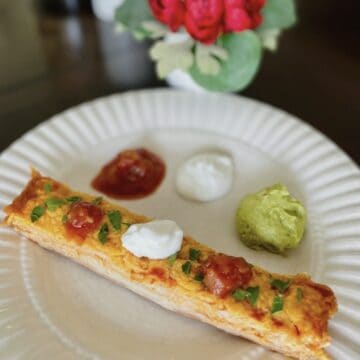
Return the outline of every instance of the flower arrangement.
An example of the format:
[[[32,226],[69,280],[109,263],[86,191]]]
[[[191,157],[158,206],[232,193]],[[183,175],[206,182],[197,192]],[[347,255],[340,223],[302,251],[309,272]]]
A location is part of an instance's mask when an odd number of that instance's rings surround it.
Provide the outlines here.
[[[150,49],[150,56],[156,63],[157,74],[162,79],[177,69],[187,72],[198,85],[209,90],[218,91],[238,91],[243,89],[251,82],[258,70],[264,49],[276,50],[278,38],[282,30],[291,27],[296,21],[294,0],[126,0],[116,11],[117,28],[121,31],[131,31],[137,39],[149,38],[154,40],[154,44]]]

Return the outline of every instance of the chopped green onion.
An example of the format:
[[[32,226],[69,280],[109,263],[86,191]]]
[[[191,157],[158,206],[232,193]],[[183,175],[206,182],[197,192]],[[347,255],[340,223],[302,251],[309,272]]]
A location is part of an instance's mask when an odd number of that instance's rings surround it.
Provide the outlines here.
[[[300,303],[302,299],[303,295],[303,292],[301,288],[297,288],[297,299],[298,303]]]
[[[52,190],[52,184],[50,183],[45,183],[44,186],[44,190],[46,194],[49,194]]]
[[[286,281],[278,280],[280,279],[275,279],[271,281],[271,286],[274,288],[278,289],[280,293],[284,293],[287,290],[291,283],[291,280]]]
[[[197,261],[199,258],[201,253],[200,250],[194,249],[195,248],[190,248],[189,251],[189,259],[193,261]]]
[[[107,223],[104,223],[101,227],[98,234],[98,238],[101,243],[104,244],[108,241],[108,238],[109,228]]]
[[[116,210],[112,211],[109,211],[107,215],[112,225],[115,230],[120,230],[121,228],[122,219],[122,215],[121,215],[120,211]]]
[[[178,255],[178,252],[174,253],[173,255],[169,256],[167,260],[168,260],[168,263],[172,266],[175,262],[176,259]]]
[[[62,199],[53,197],[54,198],[48,198],[45,202],[46,205],[49,211],[54,211],[66,203],[66,201]]]
[[[92,200],[92,204],[96,205],[100,205],[102,203],[103,199],[103,197],[96,197],[96,198]]]
[[[194,278],[194,280],[199,281],[197,282],[202,282],[204,278],[204,275],[201,273],[197,273]]]
[[[257,287],[249,287],[246,289],[236,289],[232,295],[235,300],[240,301],[247,299],[248,301],[251,305],[255,305],[258,299],[260,291],[260,289],[257,285]]]
[[[271,313],[273,314],[275,313],[283,310],[283,297],[281,296],[275,296],[273,300],[272,308],[271,309]]]
[[[67,223],[68,219],[68,215],[66,214],[62,216],[62,223],[65,223],[63,224]]]
[[[31,213],[31,221],[34,222],[38,221],[44,214],[46,210],[45,206],[41,205],[34,207]]]
[[[66,200],[67,202],[73,204],[71,203],[75,203],[78,202],[82,200],[82,198],[78,196],[74,196],[66,198]]]
[[[190,261],[185,262],[182,266],[182,271],[186,274],[188,275],[190,273],[192,265]]]

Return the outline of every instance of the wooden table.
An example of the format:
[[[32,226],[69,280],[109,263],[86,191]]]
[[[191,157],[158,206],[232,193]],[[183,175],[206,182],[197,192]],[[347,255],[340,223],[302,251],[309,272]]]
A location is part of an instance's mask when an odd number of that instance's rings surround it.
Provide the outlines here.
[[[90,11],[83,10],[76,15],[62,16],[45,13],[26,1],[15,0],[0,2],[0,150],[4,149],[23,133],[60,111],[72,106],[99,96],[133,89],[162,87],[167,85],[156,79],[153,66],[146,54],[148,44],[135,42],[130,36],[115,34],[112,25],[96,20]],[[298,4],[300,20],[298,26],[285,33],[282,37],[279,52],[265,54],[262,67],[255,81],[243,94],[277,106],[305,120],[328,136],[347,152],[356,162],[360,162],[359,132],[360,128],[360,20],[360,0],[341,2],[334,0],[299,0]]]

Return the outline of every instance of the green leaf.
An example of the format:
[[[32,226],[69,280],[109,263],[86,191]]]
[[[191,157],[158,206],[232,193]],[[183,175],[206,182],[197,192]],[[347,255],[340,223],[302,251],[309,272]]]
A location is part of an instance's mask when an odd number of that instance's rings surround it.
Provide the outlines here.
[[[100,205],[102,203],[103,199],[103,197],[96,197],[96,198],[92,200],[92,204],[96,205]]]
[[[240,301],[247,299],[248,301],[251,305],[255,305],[258,299],[260,291],[260,289],[257,285],[257,287],[249,287],[246,289],[238,289],[234,291],[232,295],[235,300]]]
[[[246,290],[242,289],[238,289],[234,291],[232,295],[235,300],[238,301],[242,301],[246,299],[249,295],[249,294]]]
[[[192,265],[190,261],[185,262],[182,266],[182,271],[186,274],[188,275],[190,273]]]
[[[81,197],[77,196],[74,196],[66,198],[66,201],[69,203],[73,203],[78,202],[82,200]]]
[[[275,296],[273,300],[272,309],[271,307],[271,312],[272,314],[283,310],[283,297],[281,296]]]
[[[49,194],[52,190],[52,184],[50,183],[45,183],[44,186],[44,190],[46,194]]]
[[[189,251],[189,259],[193,261],[197,261],[199,258],[201,254],[200,250],[194,249],[195,248],[190,248]]]
[[[122,220],[122,216],[120,212],[121,211],[115,210],[113,211],[109,211],[107,215],[112,225],[115,230],[120,230],[121,228]]]
[[[291,283],[291,280],[285,281],[283,281],[279,279],[275,279],[271,281],[271,286],[274,288],[278,289],[280,293],[284,293],[287,290]]]
[[[142,22],[142,29],[147,32],[148,36],[152,39],[158,39],[164,37],[168,32],[168,28],[164,25],[158,22],[158,21],[152,20],[154,21],[146,21]]]
[[[66,214],[62,216],[62,223],[65,224],[67,223],[68,219],[68,215]]]
[[[98,234],[98,238],[101,243],[104,244],[108,241],[108,238],[109,228],[107,223],[104,223],[101,227],[99,232]]]
[[[188,71],[193,64],[194,60],[194,56],[192,50],[194,44],[194,40],[188,40],[184,41],[171,43],[164,41],[159,41],[154,44],[150,50],[150,56],[152,60],[156,61],[156,68],[157,74],[159,78],[163,78],[172,72],[173,70],[180,69],[184,71]]]
[[[201,273],[199,273],[195,275],[194,278],[195,281],[202,282],[204,278],[204,275]]]
[[[294,0],[267,0],[265,6],[262,11],[263,19],[264,19],[262,24],[259,28],[260,31],[264,29],[284,29],[288,28],[292,26],[296,23],[296,11],[295,4]]]
[[[303,294],[303,292],[301,288],[297,288],[297,300],[299,304],[302,300]]]
[[[168,263],[172,266],[175,262],[176,259],[178,255],[178,252],[176,252],[176,253],[168,257]]]
[[[246,289],[249,293],[248,300],[250,304],[255,305],[257,301],[259,296],[260,289],[257,285],[257,287],[250,287]]]
[[[265,29],[267,28],[260,30],[257,32],[262,43],[263,47],[271,51],[276,51],[278,46],[279,38],[281,31],[280,29]]]
[[[142,22],[149,20],[154,20],[152,15],[147,1],[143,0],[126,0],[123,4],[117,8],[115,15],[115,21],[121,24],[126,27],[129,31],[136,32],[146,31],[142,27]]]
[[[39,206],[34,207],[31,213],[31,221],[34,222],[38,221],[44,214],[46,210],[46,209],[43,205],[39,205]]]
[[[53,198],[48,198],[45,202],[46,205],[49,211],[51,211],[51,212],[56,210],[63,205],[66,204],[66,201],[63,199],[52,197]]]
[[[245,31],[243,32],[223,35],[218,41],[218,45],[225,49],[228,56],[228,60],[218,60],[221,67],[219,72],[215,75],[202,74],[195,62],[189,71],[193,79],[201,86],[209,90],[216,91],[236,91],[244,89],[253,79],[259,67],[262,53],[261,44],[258,36],[252,31]]]
[[[202,74],[211,75],[216,75],[220,70],[221,66],[218,60],[227,60],[228,56],[227,51],[221,47],[217,45],[211,45],[211,46],[200,44],[202,43],[196,43],[195,52],[195,57],[196,65],[199,70]]]

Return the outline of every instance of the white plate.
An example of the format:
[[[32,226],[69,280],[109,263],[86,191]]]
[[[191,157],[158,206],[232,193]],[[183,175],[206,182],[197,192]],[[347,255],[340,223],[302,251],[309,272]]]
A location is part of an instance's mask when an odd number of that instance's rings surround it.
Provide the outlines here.
[[[338,360],[359,358],[360,304],[360,174],[353,162],[329,140],[307,125],[287,114],[269,106],[242,97],[198,94],[164,90],[115,95],[81,105],[58,115],[26,134],[0,156],[0,208],[14,198],[29,179],[29,165],[82,191],[93,192],[89,183],[100,167],[123,148],[144,146],[160,154],[167,163],[167,176],[157,192],[144,200],[124,201],[124,205],[138,212],[161,218],[172,218],[199,240],[224,252],[245,256],[248,260],[273,271],[288,273],[308,272],[318,281],[328,284],[334,289],[339,301],[339,312],[331,322],[330,329],[334,341],[328,351]],[[279,359],[283,358],[247,341],[226,334],[211,327],[164,310],[63,258],[42,249],[5,228],[0,228],[0,353],[2,359],[193,359]],[[234,214],[238,201],[243,195],[279,181],[285,183],[306,205],[309,215],[308,231],[300,246],[285,257],[249,250],[237,239],[234,229]],[[174,188],[174,171],[184,159],[197,151],[210,148],[222,149],[232,154],[236,165],[236,179],[231,193],[221,200],[207,204],[192,203],[179,198]]]

